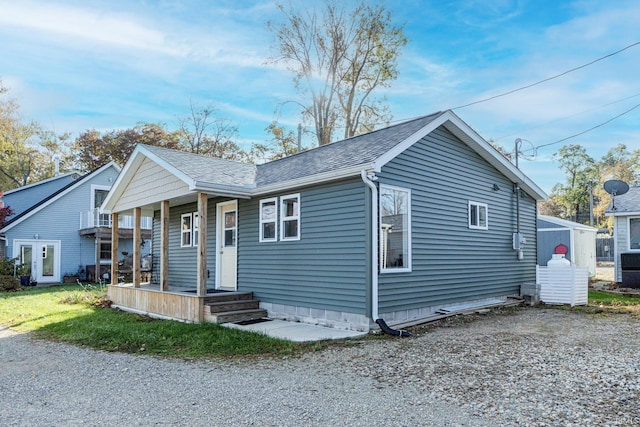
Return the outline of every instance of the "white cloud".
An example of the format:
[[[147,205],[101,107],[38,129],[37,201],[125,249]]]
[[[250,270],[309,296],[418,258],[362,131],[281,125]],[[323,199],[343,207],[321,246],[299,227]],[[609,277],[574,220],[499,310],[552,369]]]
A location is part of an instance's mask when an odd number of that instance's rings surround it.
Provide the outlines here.
[[[153,51],[171,55],[180,56],[185,54],[185,47],[170,43],[161,31],[146,26],[125,14],[101,11],[58,4],[26,2],[20,2],[4,3],[0,17],[0,24],[9,27],[18,28],[39,33],[41,37],[47,37],[51,33],[62,36],[78,45],[84,44],[98,43],[128,49]]]

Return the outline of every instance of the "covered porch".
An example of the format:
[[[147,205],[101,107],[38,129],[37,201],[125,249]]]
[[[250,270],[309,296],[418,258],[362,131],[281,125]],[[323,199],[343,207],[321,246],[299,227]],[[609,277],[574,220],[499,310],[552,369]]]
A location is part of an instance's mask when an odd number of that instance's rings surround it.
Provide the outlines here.
[[[179,171],[173,161],[197,170],[196,159],[190,153],[168,152],[168,158],[155,156],[156,147],[139,146],[135,150],[110,191],[102,207],[105,213],[111,213],[111,258],[119,259],[120,216],[132,216],[133,262],[130,282],[119,283],[120,272],[116,263],[112,263],[108,296],[115,306],[121,309],[157,317],[193,322],[226,322],[265,317],[267,311],[259,309],[259,301],[254,300],[251,293],[236,292],[237,255],[235,250],[237,230],[237,200],[250,197],[248,188],[240,187],[235,189],[225,185],[224,191],[209,184],[203,189],[203,183],[190,176],[186,169]],[[143,217],[152,217],[153,260],[150,281],[144,284],[140,260],[144,226]],[[221,266],[223,262],[234,280],[227,285]],[[179,270],[169,275],[170,258],[175,258],[171,265]],[[207,254],[208,240],[215,239]],[[209,211],[214,208],[210,199],[217,201],[215,207],[217,211]],[[222,173],[208,168],[207,173]],[[229,228],[220,219],[229,220]]]

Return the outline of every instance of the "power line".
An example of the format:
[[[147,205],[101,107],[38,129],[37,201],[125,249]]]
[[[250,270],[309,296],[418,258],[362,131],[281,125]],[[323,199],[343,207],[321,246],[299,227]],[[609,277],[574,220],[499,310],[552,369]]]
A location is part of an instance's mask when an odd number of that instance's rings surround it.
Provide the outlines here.
[[[519,130],[518,132],[507,135],[503,135],[494,139],[496,141],[518,134],[521,134],[529,130],[535,129],[570,118],[578,116],[582,114],[590,112],[621,102],[640,96],[640,93],[636,93],[636,94],[625,97],[602,105],[566,116],[553,120],[531,127]]]
[[[611,53],[587,63],[558,74],[530,84],[496,95],[483,99],[452,108],[451,110],[455,110],[491,100],[511,94],[540,84],[560,77],[568,74],[572,72],[586,67],[615,55],[640,44],[640,41],[629,45],[617,51]]]
[[[625,115],[639,107],[640,107],[640,104],[636,104],[635,106],[612,118],[606,121],[588,129],[578,133],[562,139],[549,143],[541,145],[535,147],[536,150],[541,148],[556,144],[581,135],[603,126],[615,120],[616,119]]]

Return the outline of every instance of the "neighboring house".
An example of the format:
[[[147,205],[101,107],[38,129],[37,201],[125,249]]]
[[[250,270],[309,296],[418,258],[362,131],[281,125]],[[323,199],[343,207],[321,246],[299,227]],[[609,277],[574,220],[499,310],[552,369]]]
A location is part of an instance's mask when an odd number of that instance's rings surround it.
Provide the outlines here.
[[[264,164],[251,165],[139,144],[119,175],[102,208],[109,213],[153,216],[153,284],[141,286],[136,274],[132,285],[109,285],[109,298],[119,307],[143,313],[191,321],[222,320],[209,303],[220,295],[228,299],[241,292],[251,292],[269,316],[336,327],[367,331],[379,317],[392,326],[425,319],[444,307],[484,303],[519,294],[521,283],[536,281],[536,203],[546,197],[543,191],[451,111],[440,112]],[[522,239],[513,240],[519,224]],[[526,240],[520,251],[513,248]],[[226,294],[213,291],[239,291]]]
[[[110,215],[102,214],[99,208],[120,171],[120,167],[112,162],[96,170],[83,176],[76,173],[63,175],[7,192],[2,199],[5,204],[15,210],[15,214],[11,216],[0,231],[6,257],[17,258],[19,262],[29,265],[32,279],[39,283],[60,283],[63,279],[63,275],[80,273],[85,276],[89,273],[89,279],[97,279],[96,268],[102,265],[102,271],[109,271],[111,263],[111,228]],[[132,220],[123,217],[121,251],[132,252]],[[142,228],[148,240],[151,236],[151,222],[149,218]],[[149,244],[145,252],[149,252]]]
[[[623,270],[622,259],[635,264],[634,258],[637,258],[638,267],[640,267],[640,187],[630,187],[628,192],[622,195],[615,196],[615,200],[610,204],[605,213],[606,216],[612,216],[614,220],[613,228],[614,230],[614,251],[615,255],[614,259],[615,281],[620,282],[625,286],[623,278]],[[635,287],[640,287],[640,278],[634,281]],[[628,274],[627,277],[632,278],[638,274]],[[633,267],[633,271],[638,271],[637,267]]]
[[[570,221],[549,216],[538,215],[538,262],[540,266],[546,266],[548,261],[550,261],[558,245],[564,245],[569,250],[564,257],[577,267],[588,268],[590,275],[596,275],[596,236],[598,229],[588,226]]]

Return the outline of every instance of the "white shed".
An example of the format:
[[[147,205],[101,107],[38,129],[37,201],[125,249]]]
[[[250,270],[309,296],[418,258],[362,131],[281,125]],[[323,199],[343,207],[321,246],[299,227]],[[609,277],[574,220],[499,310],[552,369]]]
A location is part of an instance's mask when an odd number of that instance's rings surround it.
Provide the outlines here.
[[[596,275],[596,238],[597,230],[596,228],[562,219],[543,215],[538,215],[538,265],[545,266],[555,252],[555,248],[559,245],[565,245],[568,249],[566,257],[574,266],[588,269],[590,275]]]

